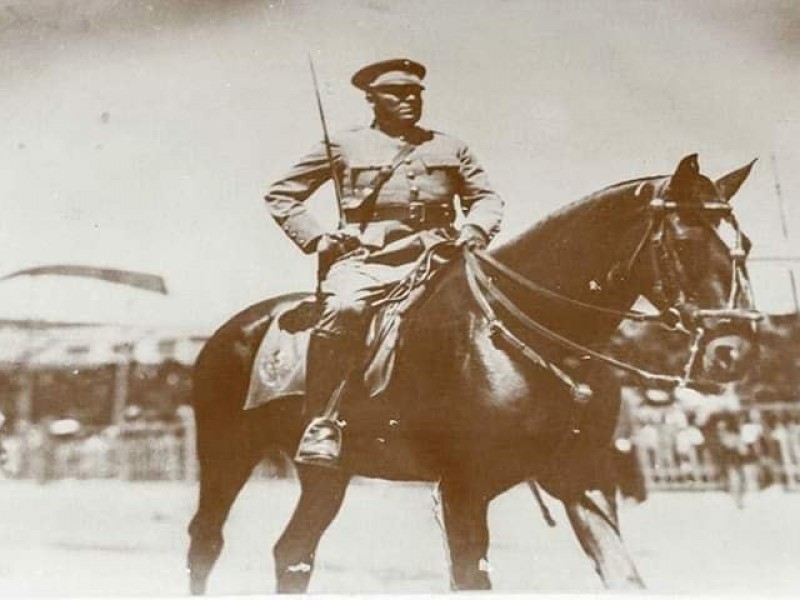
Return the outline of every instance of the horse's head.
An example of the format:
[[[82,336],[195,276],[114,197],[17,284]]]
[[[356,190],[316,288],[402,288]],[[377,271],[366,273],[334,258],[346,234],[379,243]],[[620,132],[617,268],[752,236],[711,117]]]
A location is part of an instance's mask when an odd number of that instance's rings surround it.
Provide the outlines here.
[[[754,309],[745,262],[751,244],[735,220],[730,201],[749,174],[753,162],[715,181],[699,173],[697,155],[690,155],[681,161],[671,177],[651,182],[649,198],[650,222],[648,252],[642,252],[644,267],[648,273],[648,298],[673,320],[674,325],[692,335],[692,355],[687,366],[687,376],[700,366],[703,376],[719,382],[730,381],[739,377],[753,347],[755,323],[761,316]]]

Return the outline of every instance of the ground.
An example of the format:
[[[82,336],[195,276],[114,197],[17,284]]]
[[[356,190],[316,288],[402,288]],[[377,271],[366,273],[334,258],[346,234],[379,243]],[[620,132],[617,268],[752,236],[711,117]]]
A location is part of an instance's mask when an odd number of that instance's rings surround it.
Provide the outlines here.
[[[0,480],[0,597],[69,595],[74,596],[179,596],[185,594],[186,526],[195,506],[195,486],[184,483],[64,482],[45,484]],[[793,593],[800,588],[800,497],[774,489],[748,496],[745,509],[737,509],[729,496],[716,492],[655,494],[642,506],[622,506],[623,534],[650,590],[665,593]],[[430,486],[358,481],[351,486],[343,509],[319,548],[317,570],[311,591],[345,593],[447,592],[448,586],[444,549],[434,515]],[[496,590],[507,592],[594,592],[602,589],[587,559],[583,556],[557,503],[550,503],[559,525],[552,530],[545,525],[527,487],[516,487],[493,503],[490,514],[492,541],[489,556]],[[243,491],[227,525],[227,545],[209,584],[211,595],[256,594],[273,590],[271,547],[292,511],[298,488],[293,481],[254,481]]]

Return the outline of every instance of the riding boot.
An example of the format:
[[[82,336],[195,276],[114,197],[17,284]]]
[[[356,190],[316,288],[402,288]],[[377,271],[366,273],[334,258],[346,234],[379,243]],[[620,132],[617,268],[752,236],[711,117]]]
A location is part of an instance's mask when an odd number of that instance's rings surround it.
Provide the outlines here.
[[[301,438],[294,460],[300,463],[335,467],[341,451],[342,432],[334,411],[326,410],[334,393],[339,392],[355,364],[356,348],[350,338],[341,336],[333,337],[320,335],[315,333],[310,338],[308,353],[305,405],[305,415],[312,418]]]

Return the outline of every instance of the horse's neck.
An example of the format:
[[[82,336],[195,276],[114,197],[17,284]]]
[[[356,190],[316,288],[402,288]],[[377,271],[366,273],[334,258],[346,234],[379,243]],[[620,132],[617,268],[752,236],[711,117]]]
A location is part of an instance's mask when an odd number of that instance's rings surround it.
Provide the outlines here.
[[[560,294],[586,303],[622,310],[631,306],[641,290],[612,283],[611,270],[623,270],[633,255],[647,225],[642,201],[636,197],[637,181],[606,190],[570,206],[544,221],[495,252],[496,258],[530,280]],[[587,343],[610,335],[619,324],[619,320],[577,308],[566,303],[548,301],[519,289],[514,295],[514,300],[539,322],[578,342]]]

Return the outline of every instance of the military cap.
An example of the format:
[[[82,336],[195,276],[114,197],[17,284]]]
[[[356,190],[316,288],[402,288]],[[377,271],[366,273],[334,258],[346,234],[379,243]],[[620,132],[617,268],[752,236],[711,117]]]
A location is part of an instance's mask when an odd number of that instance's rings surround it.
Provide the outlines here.
[[[352,77],[351,81],[354,86],[365,91],[376,87],[388,85],[414,85],[424,88],[422,82],[426,73],[426,68],[421,64],[409,59],[390,59],[368,65],[358,70]]]

